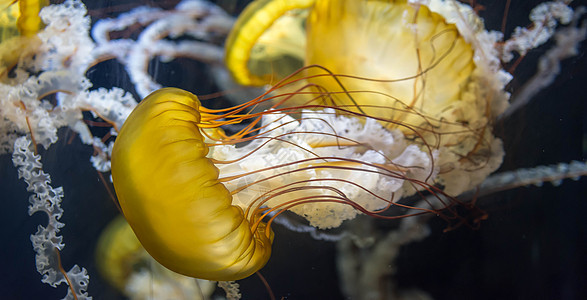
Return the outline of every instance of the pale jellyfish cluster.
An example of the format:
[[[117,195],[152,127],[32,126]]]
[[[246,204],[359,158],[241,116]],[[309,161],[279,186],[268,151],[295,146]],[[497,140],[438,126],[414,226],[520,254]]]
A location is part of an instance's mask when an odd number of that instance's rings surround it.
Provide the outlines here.
[[[249,158],[240,162],[219,166],[220,176],[227,177],[249,174],[224,183],[230,191],[248,187],[233,195],[233,204],[245,208],[261,196],[271,198],[266,204],[270,208],[293,199],[308,197],[316,194],[315,190],[301,190],[279,195],[280,191],[286,188],[296,188],[320,185],[325,187],[319,194],[323,197],[336,196],[335,192],[325,188],[334,187],[367,210],[375,210],[385,207],[387,203],[384,199],[391,193],[397,199],[414,192],[404,182],[407,177],[425,182],[427,177],[433,178],[438,171],[433,169],[432,160],[436,158],[436,152],[428,153],[413,145],[408,145],[404,140],[403,134],[398,130],[388,131],[373,119],[366,119],[363,124],[359,119],[345,116],[337,116],[334,110],[323,111],[302,111],[300,122],[285,114],[269,114],[263,117],[262,129],[259,133],[260,137],[243,147],[232,145],[213,146],[209,156],[218,160],[231,161],[250,153]],[[293,207],[291,211],[305,217],[312,226],[322,228],[339,227],[344,220],[353,219],[358,213],[352,206],[333,203],[309,203]],[[341,165],[360,166],[360,170],[355,168],[351,170],[311,168],[329,162],[337,162]],[[383,173],[376,167],[388,164],[399,170],[403,168],[403,176]],[[359,152],[355,151],[357,147],[341,147],[341,136],[354,145],[369,145],[373,148]],[[265,172],[254,172],[262,169],[269,169]]]

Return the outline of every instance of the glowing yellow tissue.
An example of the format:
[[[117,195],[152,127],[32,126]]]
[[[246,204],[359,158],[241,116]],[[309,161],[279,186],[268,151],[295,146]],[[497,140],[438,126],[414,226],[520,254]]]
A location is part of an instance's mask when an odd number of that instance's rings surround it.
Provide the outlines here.
[[[49,4],[49,0],[22,0],[18,1],[10,0],[0,1],[0,77],[6,75],[8,71],[16,64],[21,56],[27,53],[26,48],[33,48],[40,43],[36,37],[36,33],[44,26],[39,15],[41,8]]]
[[[309,82],[319,85],[332,92],[342,92],[341,83],[347,91],[351,91],[354,102],[373,107],[363,109],[368,115],[379,117],[392,117],[394,121],[417,125],[419,117],[412,112],[413,108],[421,113],[434,116],[450,106],[452,102],[460,101],[462,91],[474,70],[473,51],[470,45],[466,43],[454,25],[446,23],[443,17],[431,11],[423,5],[416,8],[401,1],[391,3],[383,1],[345,1],[344,6],[337,1],[318,1],[307,20],[307,40],[306,65],[318,64],[337,74],[345,74],[384,81],[362,80],[354,78],[340,77],[337,82],[331,78],[322,77],[310,78]],[[354,105],[350,98],[341,93],[333,96],[338,105]],[[304,76],[311,76],[325,72],[314,69],[307,72]],[[352,91],[374,91],[370,93],[352,93]]]
[[[18,4],[12,4],[12,1],[2,1],[0,4],[0,41],[5,41],[12,37],[19,35],[19,32],[16,25],[18,19],[20,15],[20,10]]]
[[[304,50],[304,38],[303,25],[306,15],[303,10],[313,5],[316,0],[257,0],[248,5],[239,17],[226,41],[226,65],[231,71],[237,82],[243,85],[263,85],[280,78],[270,73],[274,71],[284,76],[302,66],[301,64],[296,68],[295,60],[303,60]],[[270,68],[269,72],[265,68]]]
[[[289,55],[301,60],[305,66],[318,65],[339,76],[318,76],[325,73],[324,69],[312,68],[298,74],[305,79],[299,85],[312,84],[330,92],[337,106],[353,105],[372,106],[362,111],[374,117],[392,117],[394,121],[418,126],[421,119],[414,112],[436,116],[451,106],[453,102],[459,101],[475,67],[472,48],[459,33],[455,25],[446,23],[442,16],[430,11],[425,5],[410,5],[405,1],[317,0],[287,8],[280,6],[280,11],[269,10],[259,4],[247,7],[248,15],[262,16],[271,15],[272,27],[266,26],[267,31],[260,34],[251,35],[247,29],[257,23],[254,18],[239,18],[227,43],[226,62],[235,79],[242,84],[253,85],[271,84],[286,76],[277,72],[284,68],[283,62],[269,58],[274,53],[267,50],[260,53],[254,49],[279,48],[295,49],[301,47],[303,55]],[[310,7],[308,16],[304,26],[282,26],[283,19],[288,20],[294,9]],[[261,61],[260,54],[273,63],[260,76],[254,67]],[[298,104],[302,104],[310,98],[297,97]],[[281,1],[261,1],[276,5]],[[300,27],[305,28],[305,34],[299,34]],[[297,46],[293,38],[297,36]],[[287,39],[283,36],[294,36]]]
[[[120,290],[123,291],[129,277],[132,271],[133,264],[140,259],[139,254],[142,247],[126,221],[121,217],[116,217],[107,227],[100,236],[96,251],[96,259],[98,269],[105,279],[111,284]]]
[[[238,280],[251,275],[265,265],[271,255],[272,231],[267,232],[263,222],[252,232],[249,220],[245,217],[242,209],[231,204],[232,198],[225,186],[218,181],[218,168],[206,157],[208,150],[199,127],[202,120],[199,100],[192,93],[172,88],[165,88],[152,93],[139,104],[124,124],[115,143],[112,156],[112,175],[116,193],[125,217],[143,246],[158,262],[175,272],[197,278],[222,281]]]
[[[22,36],[30,36],[35,34],[44,26],[39,15],[40,10],[45,6],[49,4],[49,0],[21,0],[18,2],[20,10],[20,16],[17,22],[17,26]]]
[[[41,9],[49,4],[49,0],[22,0],[18,1],[10,0],[2,0],[0,3],[0,41],[4,41],[11,37],[15,36],[19,34],[23,36],[30,36],[35,34],[44,26],[39,15]]]
[[[116,216],[102,232],[99,238],[96,250],[96,261],[98,269],[104,279],[130,299],[209,299],[216,285],[211,281],[199,280],[173,272],[157,263],[144,249],[123,216]]]

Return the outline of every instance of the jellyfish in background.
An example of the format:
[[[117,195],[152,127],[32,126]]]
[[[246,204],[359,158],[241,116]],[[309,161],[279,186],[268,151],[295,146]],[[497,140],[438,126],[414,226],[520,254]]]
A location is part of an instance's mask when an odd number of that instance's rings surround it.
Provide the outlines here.
[[[131,298],[178,299],[206,299],[213,291],[215,287],[214,281],[198,280],[173,272],[159,264],[145,251],[124,217],[120,216],[111,221],[103,231],[98,241],[96,252],[97,267],[103,277],[113,286]],[[151,290],[143,288],[150,285],[155,286]]]
[[[2,86],[8,96],[2,102],[3,130],[9,134],[1,142],[8,145],[6,152],[14,151],[12,147],[17,136],[33,136],[42,146],[39,150],[45,170],[52,174],[54,185],[63,185],[66,193],[61,206],[64,210],[62,220],[67,224],[62,230],[66,247],[61,249],[61,262],[66,270],[76,263],[86,268],[92,279],[88,288],[89,293],[99,298],[101,293],[108,293],[108,289],[101,285],[92,261],[77,253],[87,252],[90,257],[97,234],[108,220],[100,211],[111,216],[116,211],[111,204],[107,209],[104,199],[108,197],[102,183],[96,180],[96,185],[92,187],[100,192],[91,192],[75,186],[90,184],[86,178],[98,178],[95,171],[82,173],[88,157],[92,156],[92,162],[99,171],[108,172],[110,150],[112,139],[107,138],[109,134],[115,134],[134,105],[136,97],[122,93],[123,89],[141,95],[161,86],[171,85],[167,78],[183,72],[183,68],[187,63],[185,57],[202,62],[194,72],[205,70],[224,85],[231,82],[223,80],[222,51],[219,42],[226,33],[230,18],[217,7],[198,1],[185,1],[173,11],[166,11],[155,8],[141,8],[140,13],[135,11],[120,15],[115,19],[94,26],[94,43],[88,37],[89,21],[79,22],[62,15],[52,20],[44,20],[47,28],[41,31],[42,45],[33,61],[26,61],[19,63],[14,71],[16,78],[3,79]],[[560,246],[556,252],[546,246],[544,240],[538,239],[536,231],[529,230],[530,225],[552,230],[557,227],[547,226],[540,220],[529,220],[525,214],[533,211],[513,201],[505,202],[514,208],[493,207],[491,203],[500,203],[500,200],[478,199],[476,204],[489,209],[489,219],[481,224],[480,231],[472,231],[466,228],[460,229],[444,234],[439,233],[440,228],[446,228],[446,222],[430,221],[432,234],[421,243],[401,248],[401,259],[395,261],[391,258],[376,259],[377,249],[389,249],[380,253],[388,254],[400,248],[392,245],[407,244],[410,239],[393,239],[389,237],[394,234],[401,236],[402,231],[396,229],[394,222],[374,223],[368,219],[358,219],[342,226],[340,233],[350,238],[350,244],[346,238],[337,242],[339,249],[337,256],[348,263],[345,269],[340,263],[338,273],[334,267],[334,244],[320,241],[307,241],[305,235],[294,234],[275,225],[276,235],[284,237],[276,239],[275,250],[272,260],[263,270],[277,295],[290,295],[304,298],[329,297],[341,297],[337,281],[322,278],[335,278],[337,274],[372,274],[371,281],[375,286],[362,285],[367,277],[355,277],[357,285],[348,285],[348,278],[340,278],[341,285],[345,286],[345,296],[353,295],[353,288],[355,293],[380,292],[390,285],[401,288],[420,287],[436,298],[451,297],[455,295],[451,279],[462,280],[466,278],[474,278],[459,285],[463,294],[471,295],[486,291],[488,295],[503,296],[504,291],[487,289],[488,286],[499,286],[511,282],[517,282],[518,293],[535,289],[523,288],[537,285],[532,282],[552,282],[551,278],[542,276],[538,274],[552,274],[544,269],[545,255],[556,253],[565,253],[570,258],[578,256],[572,250],[577,250],[582,240],[575,235],[582,225],[573,221],[578,219],[577,213],[582,204],[568,200],[577,196],[570,195],[561,201],[546,199],[542,202],[538,199],[524,199],[524,205],[531,203],[549,206],[560,203],[562,206],[544,208],[546,218],[552,218],[559,214],[564,214],[565,218],[556,223],[562,229],[555,232],[554,236],[560,237],[560,243],[549,242]],[[533,167],[537,164],[530,154],[541,150],[548,152],[561,147],[551,147],[551,141],[568,137],[562,144],[577,140],[577,124],[560,129],[554,126],[559,122],[584,118],[580,113],[585,111],[580,102],[573,102],[564,106],[573,109],[554,123],[547,122],[550,116],[542,111],[532,111],[532,103],[526,109],[487,124],[492,125],[497,136],[503,139],[506,152],[504,168],[513,170],[519,167]],[[17,211],[26,211],[27,202],[22,200],[28,195],[17,195],[9,204],[22,206],[4,210],[11,215],[3,216],[2,221],[9,221],[1,227],[19,235],[3,234],[18,237],[23,244],[21,252],[29,251],[28,259],[19,264],[13,263],[23,256],[12,252],[12,246],[6,249],[7,253],[3,257],[16,258],[6,264],[7,268],[18,274],[30,269],[31,279],[27,281],[25,288],[17,289],[21,285],[13,283],[6,294],[19,296],[40,291],[38,296],[45,296],[54,289],[32,289],[39,277],[31,263],[32,252],[28,235],[33,232],[36,225],[45,221],[37,218],[31,218],[22,220],[34,224],[22,230],[20,221],[15,221]],[[416,143],[417,148],[423,147],[427,144],[433,148],[454,147],[452,143],[444,144],[446,140],[459,135],[452,131],[440,128],[434,122],[442,124],[444,119],[434,116],[421,116],[416,113],[418,106],[395,101],[396,106],[391,109],[381,109],[380,113],[392,113],[384,116],[397,123],[420,128],[423,123],[430,126],[423,128],[427,135],[410,137],[410,128],[391,124],[391,132],[400,132],[403,136]],[[360,79],[345,78],[342,85],[336,84],[334,79],[342,76],[333,76],[316,68],[308,69],[294,80],[302,78],[307,82],[298,81],[310,95],[319,95],[321,91],[313,90],[310,76],[314,76],[319,84],[328,87],[327,97],[317,98],[326,106],[342,105],[349,113],[368,114],[378,113],[380,111],[366,105],[382,106],[381,103],[363,103],[363,113],[359,110],[361,103],[357,104],[352,101],[364,101],[363,96],[368,94],[352,85]],[[557,41],[563,43],[563,37],[568,37],[567,42],[575,40],[569,47],[546,45],[543,49],[550,54],[549,49],[576,49],[577,44],[584,36],[581,20],[577,19],[565,27],[556,27],[556,23],[546,19],[533,18],[534,25],[525,30],[521,28],[515,36],[527,36],[533,32],[550,32],[568,29],[565,35],[557,37]],[[516,69],[510,91],[514,92],[514,100],[518,96],[526,99],[538,85],[517,89],[517,81],[527,77],[523,73],[525,64],[534,66],[535,52],[530,51]],[[567,286],[567,292],[582,295],[577,282],[583,275],[562,258],[561,263],[569,267],[562,274],[559,287]],[[480,255],[505,261],[509,259],[518,259],[526,266],[525,270],[532,270],[532,276],[522,276],[526,279],[515,278],[515,274],[526,274],[498,266],[498,262],[474,261]],[[447,122],[447,126],[456,124],[462,129],[465,124],[469,127],[459,133],[474,141],[482,141],[481,145],[486,146],[492,144],[485,141],[494,135],[488,130],[480,134],[470,128],[484,128],[483,123],[479,124]],[[581,159],[580,144],[574,142],[564,149],[574,153],[569,156],[551,157],[543,163],[569,162],[573,159]],[[265,297],[265,292],[256,294],[256,290],[263,290],[256,278],[241,281],[242,293],[246,295]],[[561,165],[556,172],[547,168],[539,178],[549,180],[570,176],[565,170],[566,165]],[[485,16],[486,20],[501,19],[500,8],[493,5],[486,5],[486,11],[478,10],[480,15]],[[128,71],[129,76],[113,83],[102,83],[104,78],[113,74],[109,68]],[[566,182],[559,191],[548,187],[529,189],[538,193],[534,197],[551,192],[561,193],[578,183]],[[524,15],[509,17],[505,28],[528,24]],[[293,70],[286,68],[282,75],[272,75],[275,80],[269,82],[274,83],[303,65],[303,60],[294,59]],[[315,110],[306,112],[310,115],[306,119],[325,119],[334,118],[335,114],[325,114]],[[539,130],[524,131],[516,136],[521,124],[531,124],[536,127],[546,124],[551,125]],[[73,145],[80,144],[79,140],[93,146],[84,148],[67,145],[70,129],[77,133],[77,137],[72,138]],[[21,141],[18,145],[25,157],[33,157],[34,149]],[[527,249],[528,255],[513,256],[508,254],[515,250],[505,248],[509,245],[521,245],[513,248]],[[512,3],[509,15],[519,12],[528,12],[535,4],[526,8],[520,8],[520,4]],[[430,79],[421,82],[415,78],[407,85],[433,88],[433,83],[428,84]],[[532,142],[532,135],[545,134],[550,131],[554,132],[549,141],[542,139],[537,142]],[[15,177],[13,168],[2,168],[13,172],[6,176],[8,182],[15,181],[14,185],[26,189]],[[368,272],[367,266],[391,266],[392,270],[372,272]],[[449,174],[451,169],[442,164],[436,164],[438,175]],[[77,1],[67,1],[64,6],[74,4],[76,14],[84,11]],[[370,91],[380,89],[381,85],[372,80],[363,80],[370,85]],[[327,233],[314,229],[313,236],[334,237],[335,233]],[[286,89],[290,84],[276,91],[276,95],[284,95],[298,88]],[[523,44],[510,43],[504,42],[503,47],[523,49]],[[290,263],[292,257],[303,257],[308,264]],[[508,213],[526,222],[508,223]],[[409,218],[398,226],[402,228],[413,219],[415,224],[420,222],[420,218]],[[560,13],[566,11],[560,1],[548,7],[559,8]],[[312,230],[310,226],[289,225],[293,228],[301,230]],[[466,23],[463,28],[478,29],[476,22]],[[295,96],[302,104],[307,101],[307,97],[299,93]],[[291,48],[293,56],[306,55],[297,48]],[[330,65],[325,67],[336,74],[345,73]],[[374,128],[386,126],[380,122],[375,121],[368,124]],[[310,255],[301,253],[306,249],[319,257],[313,261]],[[441,273],[444,281],[426,276]],[[500,238],[495,239],[495,243],[487,242],[490,236],[498,234]],[[44,167],[36,163],[31,171],[38,172]],[[489,157],[486,152],[473,151],[479,157]],[[62,296],[66,291],[62,288],[56,291],[56,297]],[[116,64],[113,60],[102,62],[105,58],[116,58],[121,64]],[[179,86],[200,93],[201,88],[194,89],[189,86]],[[25,105],[25,109],[18,109],[18,104],[21,99]],[[547,101],[540,104],[555,106],[557,102]],[[542,120],[532,121],[531,115],[541,116]],[[462,249],[476,249],[475,253],[464,253]],[[541,75],[554,73],[551,66],[550,72],[536,71]],[[521,180],[518,172],[513,175],[513,181]],[[544,76],[532,77],[529,82],[535,82]],[[213,148],[220,150],[231,145],[219,145]],[[27,87],[26,91],[15,94],[18,88]],[[494,229],[501,223],[505,223],[507,228]],[[286,275],[290,278],[300,278],[283,283]],[[556,296],[557,290],[542,291]],[[79,41],[70,42],[65,38],[79,38]],[[287,101],[293,106],[300,106],[299,102]],[[380,95],[393,95],[393,91],[386,91]],[[97,125],[107,125],[106,130],[100,130]],[[426,157],[431,157],[431,151],[423,151]],[[242,170],[227,169],[226,172],[242,172]],[[494,49],[492,44],[483,47],[483,49]],[[496,9],[498,17],[489,17]],[[515,159],[518,149],[524,153]],[[411,98],[417,92],[408,93],[406,97]],[[521,144],[516,141],[522,137],[525,143]],[[87,216],[96,217],[93,221],[87,220]],[[69,47],[69,45],[84,45],[84,47]],[[64,156],[73,158],[66,161],[61,158]],[[57,188],[57,194],[57,200],[62,199]],[[431,11],[434,3],[442,3],[431,0]],[[575,18],[579,15],[580,9],[576,9]],[[91,14],[95,16],[98,11],[90,10]],[[88,82],[93,82],[95,87],[90,88]],[[212,106],[211,102],[204,101],[206,106]],[[9,165],[10,157],[3,156]],[[373,80],[373,75],[362,75]],[[442,252],[442,241],[447,243]],[[425,71],[417,77],[423,79]],[[35,193],[40,196],[41,190],[37,189]],[[180,64],[173,64],[172,57]],[[143,24],[131,28],[131,24]],[[501,24],[497,24],[491,28],[499,28]],[[41,79],[39,85],[35,85],[37,79]],[[457,5],[451,1],[444,4]],[[66,127],[58,133],[57,128]],[[60,176],[63,170],[67,177]],[[60,18],[70,22],[59,22]],[[84,174],[84,176],[73,176],[73,174]],[[552,174],[563,174],[559,178]],[[525,243],[524,237],[532,243]],[[564,58],[565,54],[554,57]],[[301,22],[294,17],[293,22]],[[528,45],[532,49],[538,45]],[[97,89],[102,85],[107,89]],[[48,183],[41,179],[38,183]],[[425,249],[435,249],[428,253]],[[551,257],[548,261],[558,261]],[[31,268],[23,268],[28,263]],[[465,154],[472,151],[464,149]],[[56,4],[53,9],[62,6]],[[574,76],[583,76],[581,72]],[[218,151],[217,155],[221,155],[223,151]],[[75,180],[72,184],[67,184],[71,180]],[[92,202],[93,197],[100,198]],[[476,4],[475,9],[482,8]],[[540,27],[544,29],[531,31]],[[243,182],[236,181],[237,186]],[[247,199],[245,192],[242,198]],[[66,31],[69,27],[74,31]],[[100,31],[108,34],[100,35]],[[479,111],[487,113],[487,109]],[[269,114],[269,118],[277,116]],[[341,89],[349,86],[346,91]],[[45,14],[50,15],[50,9]],[[566,99],[578,100],[572,97]],[[291,249],[297,252],[287,252]],[[118,80],[122,77],[114,76]],[[522,147],[529,147],[522,151]],[[543,230],[541,234],[548,232]],[[434,267],[436,271],[430,271]],[[474,274],[468,276],[462,274]]]
[[[285,69],[279,66],[283,56],[303,60],[304,65],[316,65],[322,68],[309,68],[300,74],[298,89],[305,84],[316,90],[323,89],[334,95],[328,100],[354,111],[353,105],[361,106],[358,112],[390,120],[385,126],[390,129],[400,129],[410,144],[429,144],[439,152],[435,164],[440,173],[436,181],[442,184],[448,194],[457,195],[477,185],[500,165],[503,154],[501,142],[492,136],[491,127],[494,119],[505,109],[509,95],[503,89],[512,77],[501,69],[496,53],[484,50],[497,39],[483,29],[481,20],[475,17],[471,7],[432,1],[429,6],[411,4],[405,1],[343,2],[317,1],[307,13],[306,32],[297,48],[303,48],[300,57],[278,51],[281,36],[289,37],[290,28],[297,33],[300,28],[280,24],[292,18],[288,10],[276,14],[275,28],[270,27],[265,34],[258,36],[259,44],[248,32],[247,28],[255,25],[256,19],[251,6],[243,15],[249,17],[238,20],[227,44],[227,66],[241,83],[261,84],[265,80],[279,78],[279,74],[253,74],[257,72]],[[464,15],[472,17],[459,23],[454,20]],[[303,18],[304,13],[298,12],[297,18]],[[305,7],[308,1],[300,1]],[[270,54],[262,56],[259,52]]]

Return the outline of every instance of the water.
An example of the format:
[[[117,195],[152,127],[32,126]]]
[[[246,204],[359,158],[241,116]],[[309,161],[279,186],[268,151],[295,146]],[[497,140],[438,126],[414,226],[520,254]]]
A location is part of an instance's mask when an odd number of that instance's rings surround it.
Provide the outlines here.
[[[396,261],[397,271],[381,281],[383,286],[396,284],[402,290],[420,288],[435,299],[539,299],[578,299],[587,295],[587,289],[581,284],[586,281],[587,225],[581,213],[587,209],[585,201],[586,182],[584,177],[577,181],[566,180],[556,188],[550,184],[520,188],[479,198],[477,204],[490,215],[476,230],[463,226],[444,234],[447,223],[437,218],[430,219],[431,234],[423,240],[403,246]],[[587,111],[582,90],[587,79],[587,63],[584,44],[579,55],[563,62],[561,73],[551,85],[521,110],[495,125],[495,133],[504,140],[506,154],[501,171],[586,159]],[[95,252],[97,238],[104,227],[119,213],[104,186],[113,187],[102,180],[88,160],[95,150],[81,143],[79,136],[64,127],[58,132],[59,141],[48,149],[40,149],[45,172],[50,173],[53,187],[63,186],[65,194],[61,206],[65,211],[61,221],[67,225],[60,231],[66,245],[61,254],[62,264],[66,270],[77,264],[87,269],[90,276],[88,293],[96,299],[124,299],[122,295],[101,278],[96,267]],[[41,276],[35,269],[34,251],[29,238],[39,224],[46,225],[46,217],[38,213],[32,216],[27,215],[29,193],[24,182],[19,180],[10,155],[0,155],[0,193],[6,206],[0,211],[0,229],[5,241],[0,254],[2,258],[0,299],[52,299],[64,297],[68,288],[63,284],[55,288],[40,282]],[[268,280],[277,298],[296,299],[343,299],[336,264],[336,243],[313,240],[308,234],[297,234],[277,225],[273,256],[261,272]],[[167,64],[155,60],[150,63],[149,70],[161,84],[185,88],[201,95],[221,90],[210,77],[209,66],[188,60]],[[90,69],[86,75],[97,87],[120,87],[137,95],[121,64],[108,60]],[[535,60],[546,51],[541,48],[529,54],[516,70],[512,92],[534,72]],[[89,5],[92,17],[103,18],[112,10],[113,16],[138,4],[133,1],[113,5],[107,2]],[[265,290],[256,276],[239,281],[244,299],[267,299]],[[512,3],[507,27],[524,24],[529,10],[535,4]],[[488,27],[499,30],[503,13],[501,4],[489,3],[483,13]],[[376,221],[374,225],[381,233],[396,227],[398,222]],[[221,1],[231,13],[237,14],[244,5],[240,2],[233,6],[227,1]],[[107,131],[94,126],[91,133],[101,136]],[[161,6],[172,7],[174,3],[165,1]]]

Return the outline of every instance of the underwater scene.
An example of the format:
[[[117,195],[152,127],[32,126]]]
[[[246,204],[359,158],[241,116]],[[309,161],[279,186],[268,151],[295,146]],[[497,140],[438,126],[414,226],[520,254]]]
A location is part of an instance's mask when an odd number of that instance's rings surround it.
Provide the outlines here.
[[[0,212],[0,230],[5,243],[0,249],[0,299],[587,299],[587,170],[587,56],[587,5],[577,0],[503,0],[137,0],[0,0],[0,194],[4,205]]]

